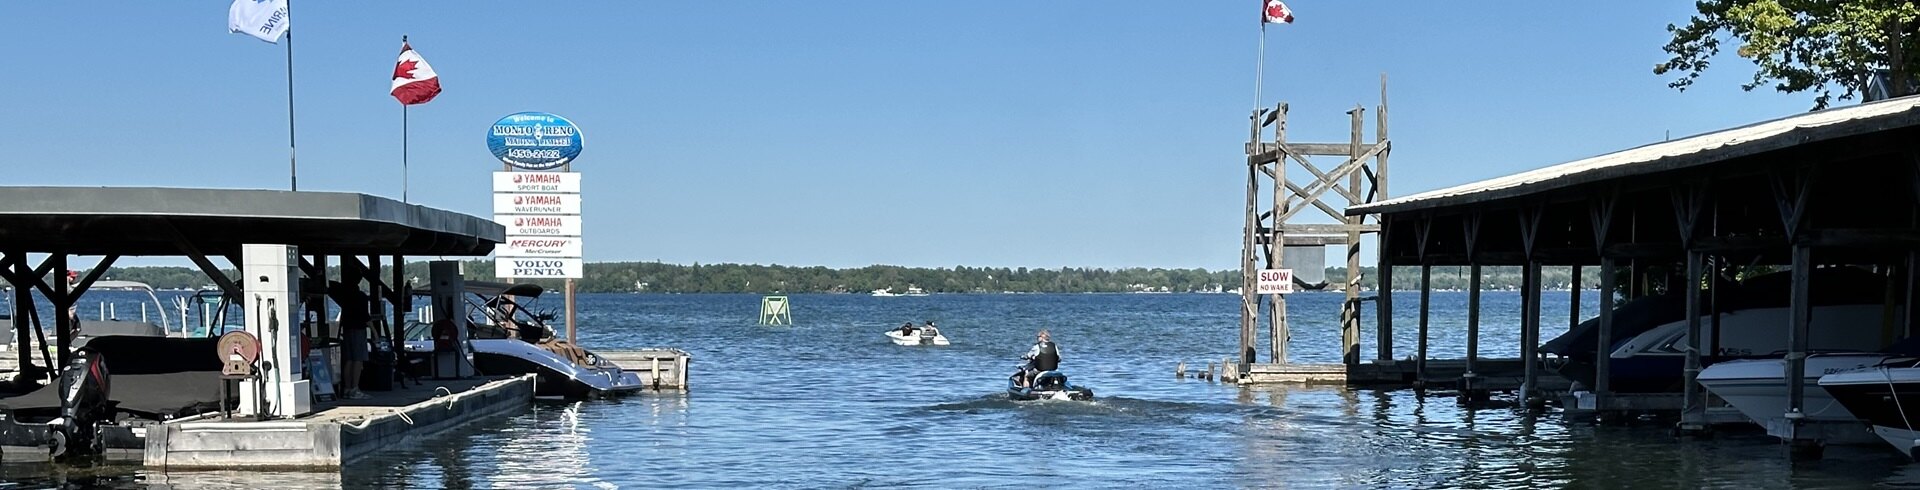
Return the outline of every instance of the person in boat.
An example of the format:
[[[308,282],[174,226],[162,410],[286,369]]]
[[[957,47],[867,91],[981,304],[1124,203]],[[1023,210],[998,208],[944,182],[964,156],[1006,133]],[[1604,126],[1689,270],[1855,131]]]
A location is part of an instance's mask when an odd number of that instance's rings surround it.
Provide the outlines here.
[[[903,336],[909,336],[913,335],[916,330],[914,326],[911,322],[906,322],[900,327],[900,331]]]
[[[923,329],[930,334],[937,334],[938,330],[933,321],[930,320],[925,322]]]
[[[1058,346],[1052,341],[1048,330],[1042,329],[1036,335],[1036,342],[1023,357],[1028,362],[1019,385],[1025,387],[1032,385],[1034,375],[1043,372],[1057,370],[1061,358]]]

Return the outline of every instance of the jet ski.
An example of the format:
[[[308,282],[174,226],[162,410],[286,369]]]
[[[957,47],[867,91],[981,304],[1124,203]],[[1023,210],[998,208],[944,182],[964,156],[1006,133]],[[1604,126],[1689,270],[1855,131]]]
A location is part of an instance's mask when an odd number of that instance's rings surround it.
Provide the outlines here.
[[[896,328],[886,331],[885,335],[891,339],[896,345],[911,346],[931,345],[936,346],[944,346],[949,345],[948,339],[941,334],[938,329],[932,326],[922,326],[909,330]]]
[[[1010,399],[1018,401],[1041,400],[1066,400],[1083,401],[1092,400],[1094,396],[1092,388],[1072,385],[1068,382],[1067,376],[1057,371],[1045,371],[1035,374],[1031,387],[1021,387],[1017,381],[1024,371],[1009,377],[1008,392]]]

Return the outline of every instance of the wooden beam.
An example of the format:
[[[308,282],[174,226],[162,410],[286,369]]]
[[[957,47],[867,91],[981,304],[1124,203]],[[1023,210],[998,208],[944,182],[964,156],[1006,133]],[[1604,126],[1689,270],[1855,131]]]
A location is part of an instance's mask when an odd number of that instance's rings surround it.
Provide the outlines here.
[[[1377,232],[1381,229],[1379,225],[1326,224],[1309,223],[1287,224],[1282,226],[1283,231],[1289,233],[1314,234],[1342,234],[1354,231],[1365,233]]]
[[[200,268],[203,273],[218,286],[229,299],[237,301],[243,298],[243,288],[235,283],[206,258],[201,252],[170,220],[166,220],[160,229],[170,237],[185,255]],[[238,269],[242,266],[242,261],[229,257],[230,262]]]
[[[1376,147],[1369,153],[1343,163],[1327,174],[1331,177],[1336,178],[1353,172],[1365,164],[1366,160],[1372,158],[1391,145],[1382,145]],[[1321,179],[1316,181],[1307,188],[1309,192],[1299,197],[1304,201],[1309,201],[1317,199],[1337,184],[1331,180]],[[1295,208],[1287,213],[1282,219],[1289,218],[1303,208]]]
[[[76,299],[83,295],[90,287],[97,280],[105,273],[120,256],[116,254],[106,256],[97,264],[82,278],[74,286],[70,294]]]

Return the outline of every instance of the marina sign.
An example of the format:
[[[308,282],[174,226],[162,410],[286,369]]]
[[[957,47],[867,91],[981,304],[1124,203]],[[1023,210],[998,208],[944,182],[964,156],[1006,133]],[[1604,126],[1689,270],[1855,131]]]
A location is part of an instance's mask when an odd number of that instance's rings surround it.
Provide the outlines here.
[[[487,137],[487,145],[494,156],[508,165],[525,170],[546,170],[558,168],[568,164],[578,156],[582,149],[583,139],[577,127],[565,118],[553,114],[540,112],[521,112],[504,117],[492,124]]]
[[[583,278],[583,260],[579,258],[496,258],[496,277],[531,278]]]
[[[582,251],[581,240],[577,237],[529,237],[509,236],[496,253],[500,257],[537,257],[578,258],[582,257]]]
[[[494,193],[494,214],[563,215],[581,215],[581,196],[577,194],[517,193]]]
[[[570,172],[493,172],[493,192],[532,193],[580,193],[581,185],[580,173]]]
[[[1256,293],[1261,294],[1293,294],[1293,271],[1289,269],[1262,269],[1258,271]]]
[[[506,234],[509,238],[526,237],[578,237],[582,235],[581,217],[577,215],[495,215],[494,220],[506,228]]]

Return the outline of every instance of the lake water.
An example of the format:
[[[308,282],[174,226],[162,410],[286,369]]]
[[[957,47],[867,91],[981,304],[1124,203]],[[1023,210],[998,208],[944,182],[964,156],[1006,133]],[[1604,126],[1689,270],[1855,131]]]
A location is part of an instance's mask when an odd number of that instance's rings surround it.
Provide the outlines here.
[[[1417,397],[1413,392],[1314,387],[1240,387],[1173,377],[1175,363],[1201,364],[1229,356],[1237,340],[1237,296],[1196,294],[950,295],[880,298],[858,295],[791,295],[794,327],[756,326],[759,295],[587,295],[579,299],[582,344],[601,349],[675,345],[693,353],[691,392],[571,404],[539,402],[531,411],[453,431],[426,444],[391,449],[350,465],[339,474],[244,472],[156,473],[133,468],[70,470],[18,464],[0,467],[0,477],[27,486],[91,484],[128,488],[317,488],[916,487],[949,488],[1044,486],[1158,488],[1313,487],[1542,487],[1781,488],[1920,487],[1920,468],[1886,446],[1830,447],[1824,460],[1795,465],[1770,437],[1746,431],[1703,440],[1675,440],[1658,424],[1604,427],[1506,408],[1467,410],[1448,397]],[[1095,402],[1008,402],[1003,381],[1040,328],[1050,329],[1064,350],[1063,370],[1098,394]],[[1291,295],[1295,361],[1332,362],[1338,360],[1337,293]],[[1486,293],[1482,353],[1490,358],[1517,354],[1517,294]],[[1454,359],[1464,354],[1464,292],[1435,294],[1433,357]],[[936,321],[954,345],[940,348],[892,346],[880,331],[926,319]],[[1417,294],[1396,293],[1397,356],[1413,354]],[[1545,297],[1543,339],[1563,331],[1568,319],[1566,292]],[[1373,354],[1373,311],[1367,311],[1362,353]],[[1591,291],[1582,308],[1593,315]]]

